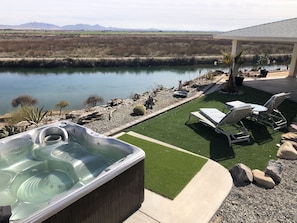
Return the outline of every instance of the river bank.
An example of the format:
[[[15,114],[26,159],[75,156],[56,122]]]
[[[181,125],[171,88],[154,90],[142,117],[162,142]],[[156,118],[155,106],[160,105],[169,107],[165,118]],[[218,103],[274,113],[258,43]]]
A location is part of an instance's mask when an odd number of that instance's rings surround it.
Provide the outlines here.
[[[222,56],[216,55],[218,56],[195,56],[191,57],[187,56],[175,57],[136,57],[100,58],[35,58],[0,58],[0,67],[5,68],[58,68],[65,67],[84,68],[107,67],[138,67],[161,66],[180,66],[203,65],[207,64],[209,65],[213,65],[214,61],[218,61],[222,59]]]
[[[83,116],[90,114],[97,114],[98,118],[100,115],[100,120],[90,120],[84,124],[93,130],[102,134],[122,125],[139,119],[142,116],[137,116],[133,115],[133,108],[138,104],[145,104],[145,101],[152,95],[154,99],[154,103],[152,107],[146,110],[146,116],[176,103],[188,99],[181,97],[175,97],[174,92],[178,89],[177,87],[167,88],[159,86],[151,91],[144,92],[136,98],[137,97],[121,98],[115,98],[114,100],[120,103],[112,103],[110,102],[106,104],[98,106],[81,109],[71,110],[62,110],[61,114],[57,111],[53,110],[49,112],[47,116],[42,121],[40,125],[48,124],[54,122],[67,119],[70,121],[76,122]],[[186,82],[182,83],[182,89],[188,92],[188,97],[191,97],[196,94],[200,90],[217,80],[221,75],[215,75],[213,79],[205,76],[202,76]],[[0,128],[8,124],[7,120],[10,118],[10,113],[0,116]],[[28,127],[28,123],[23,122],[18,125],[23,129]]]
[[[29,58],[31,57],[23,58],[0,58],[0,68],[69,68],[77,68],[120,67],[147,67],[170,66],[182,66],[205,65],[217,65],[222,63],[223,55],[204,55],[202,56],[166,56],[160,57],[156,56],[152,57],[148,56],[126,57],[119,57],[81,58],[74,57],[58,58],[49,58],[45,57],[39,58]],[[270,55],[271,61],[276,61],[281,64],[286,62],[291,55],[285,54],[276,54],[274,55]],[[257,61],[258,55],[245,55],[244,58],[246,64],[255,64]]]

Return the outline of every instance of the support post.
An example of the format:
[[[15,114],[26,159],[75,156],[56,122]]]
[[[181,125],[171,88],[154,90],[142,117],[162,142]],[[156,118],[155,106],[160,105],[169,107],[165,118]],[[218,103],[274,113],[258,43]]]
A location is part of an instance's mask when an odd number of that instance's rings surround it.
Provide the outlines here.
[[[294,46],[293,52],[290,65],[289,70],[289,76],[292,77],[296,77],[297,75],[297,43],[295,43]]]
[[[232,46],[231,55],[233,58],[241,52],[242,48],[242,43],[240,41],[236,40],[232,40]],[[239,67],[235,65],[233,60],[232,71],[233,69],[233,79],[238,73],[238,71]]]
[[[240,41],[236,40],[232,40],[232,49],[231,54],[232,56],[236,56],[241,50],[242,49],[242,45]]]

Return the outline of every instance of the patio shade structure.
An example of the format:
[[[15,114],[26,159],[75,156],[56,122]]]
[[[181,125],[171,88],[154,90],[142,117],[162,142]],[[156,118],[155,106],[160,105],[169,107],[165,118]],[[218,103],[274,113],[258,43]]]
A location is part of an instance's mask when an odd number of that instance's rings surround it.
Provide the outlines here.
[[[286,43],[291,43],[293,47],[293,53],[291,59],[289,70],[289,76],[296,77],[297,75],[297,18],[290,19],[269,23],[250,27],[239,29],[218,34],[213,36],[214,39],[221,39],[232,40],[232,49],[231,54],[234,56],[238,54],[241,50],[242,42],[263,42]]]

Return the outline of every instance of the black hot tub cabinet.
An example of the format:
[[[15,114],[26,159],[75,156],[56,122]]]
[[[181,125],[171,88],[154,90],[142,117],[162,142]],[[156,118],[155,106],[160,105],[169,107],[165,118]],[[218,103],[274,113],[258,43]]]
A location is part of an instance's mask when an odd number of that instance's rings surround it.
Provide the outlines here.
[[[0,140],[0,206],[11,206],[12,214],[8,222],[103,222],[122,222],[132,214],[139,209],[144,199],[144,162],[145,154],[141,149],[111,137],[106,137],[74,123],[64,121],[44,126],[6,138]]]

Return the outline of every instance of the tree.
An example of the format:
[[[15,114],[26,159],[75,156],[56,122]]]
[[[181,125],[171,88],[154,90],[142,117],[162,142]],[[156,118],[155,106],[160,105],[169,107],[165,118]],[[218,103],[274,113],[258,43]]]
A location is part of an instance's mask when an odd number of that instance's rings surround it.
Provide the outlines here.
[[[19,107],[17,106],[21,105],[21,107],[30,106],[36,105],[38,102],[38,100],[30,96],[26,95],[22,95],[18,97],[14,99],[13,99],[11,103],[13,107]]]
[[[267,65],[269,61],[269,55],[270,54],[266,53],[263,55],[259,55],[257,62],[257,65],[262,66],[263,65]]]
[[[243,64],[243,60],[241,59],[242,51],[237,54],[238,55],[233,56],[232,57],[231,52],[225,53],[223,53],[223,64],[227,65],[229,68],[229,79],[228,79],[226,88],[223,90],[232,93],[236,92],[235,85],[235,78],[238,74],[238,70],[241,64]]]
[[[60,112],[59,114],[61,115],[62,111],[63,108],[69,106],[70,104],[71,103],[65,100],[63,100],[61,101],[54,106],[57,107],[58,107]]]
[[[100,96],[98,96],[94,95],[89,97],[84,101],[84,105],[88,107],[94,107],[98,104],[96,103],[101,103],[103,102],[103,98]]]

